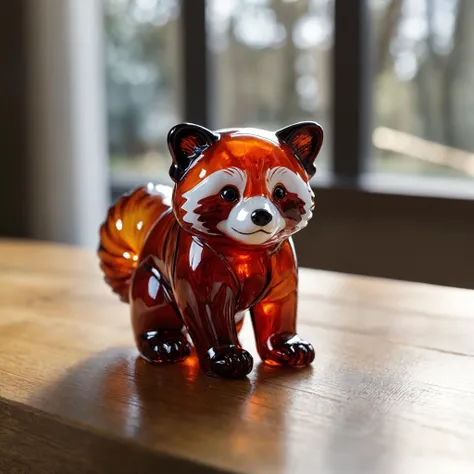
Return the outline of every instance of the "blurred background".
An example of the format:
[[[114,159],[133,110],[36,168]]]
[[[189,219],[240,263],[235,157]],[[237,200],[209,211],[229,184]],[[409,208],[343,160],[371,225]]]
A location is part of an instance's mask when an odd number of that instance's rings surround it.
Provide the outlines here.
[[[4,0],[0,6],[0,73],[0,143],[1,235],[97,246],[97,230],[109,204],[125,191],[148,181],[168,183],[169,157],[165,141],[168,130],[179,121],[192,121],[213,128],[252,126],[274,130],[300,120],[315,120],[322,124],[326,138],[313,183],[316,195],[316,213],[309,227],[295,239],[301,266],[474,288],[474,29],[474,0]]]

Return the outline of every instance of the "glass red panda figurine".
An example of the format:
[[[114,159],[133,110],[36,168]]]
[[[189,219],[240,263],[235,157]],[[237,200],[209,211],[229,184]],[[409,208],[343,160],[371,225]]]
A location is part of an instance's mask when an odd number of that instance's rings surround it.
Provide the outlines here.
[[[298,264],[290,235],[306,226],[312,214],[314,196],[308,181],[316,172],[314,163],[323,142],[323,129],[315,122],[300,122],[275,132],[253,129],[239,129],[214,131],[189,123],[178,124],[168,133],[168,144],[172,159],[170,174],[175,187],[147,185],[123,196],[110,209],[100,231],[99,257],[105,280],[124,302],[130,302],[132,324],[136,343],[141,356],[149,362],[158,364],[184,361],[190,354],[189,336],[196,350],[201,368],[209,375],[231,378],[245,377],[253,368],[253,358],[239,343],[238,335],[245,311],[250,310],[259,355],[265,363],[274,366],[306,366],[314,360],[314,347],[296,334]]]

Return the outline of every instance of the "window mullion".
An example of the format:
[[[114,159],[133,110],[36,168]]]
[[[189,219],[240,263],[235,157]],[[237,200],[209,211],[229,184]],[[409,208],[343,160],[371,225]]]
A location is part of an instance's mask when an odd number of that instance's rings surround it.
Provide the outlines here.
[[[209,126],[208,99],[208,68],[207,66],[208,54],[206,46],[206,20],[205,18],[206,0],[182,0],[182,45],[183,67],[183,90],[184,94],[183,113],[185,121],[196,123],[205,126]]]
[[[333,76],[333,133],[334,141],[333,145],[334,155],[333,170],[336,178],[347,182],[356,181],[366,168],[367,160],[370,153],[371,93],[370,40],[370,24],[368,0],[335,0],[335,26],[334,43]]]

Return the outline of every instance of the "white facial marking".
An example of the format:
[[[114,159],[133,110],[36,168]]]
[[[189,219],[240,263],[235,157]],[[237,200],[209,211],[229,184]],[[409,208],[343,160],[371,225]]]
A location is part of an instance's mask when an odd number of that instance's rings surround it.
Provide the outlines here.
[[[218,229],[235,240],[251,245],[257,245],[262,244],[270,239],[285,227],[286,223],[273,203],[268,198],[261,196],[246,198],[242,199],[231,211],[228,218],[217,225]],[[257,210],[265,211],[271,219],[264,225],[258,225],[252,221],[252,214]]]
[[[313,203],[312,200],[314,196],[313,192],[308,182],[305,181],[300,175],[285,167],[275,167],[267,171],[267,184],[270,195],[278,183],[283,184],[287,191],[293,193],[297,194],[300,199],[305,203],[304,208],[305,212],[302,216],[301,221],[296,225],[296,230],[299,230],[306,226],[312,215],[311,208]]]
[[[216,235],[207,229],[203,223],[199,221],[199,215],[195,211],[199,206],[199,202],[206,197],[219,194],[223,187],[230,185],[234,186],[239,190],[240,196],[239,201],[235,203],[227,219],[217,223],[217,229],[221,232],[235,240],[250,245],[261,245],[273,237],[286,227],[286,221],[270,198],[263,196],[243,197],[247,181],[246,172],[236,167],[233,167],[217,171],[208,176],[197,185],[183,195],[186,200],[182,207],[185,212],[183,221],[191,224],[193,228],[209,235]],[[280,183],[291,193],[295,193],[304,203],[304,213],[301,220],[295,227],[295,232],[306,226],[308,221],[312,216],[311,212],[313,193],[309,185],[300,175],[285,167],[276,167],[268,170],[266,177],[268,193],[270,197],[276,185]],[[259,211],[267,217],[262,221],[252,217],[255,211]],[[199,262],[199,252],[196,252],[192,263],[197,266]]]
[[[187,201],[183,204],[182,208],[186,213],[183,218],[183,221],[191,224],[195,229],[208,234],[212,234],[202,223],[198,221],[199,215],[194,212],[199,205],[199,201],[206,197],[214,195],[220,192],[223,187],[228,185],[232,185],[236,187],[242,196],[245,189],[246,181],[246,173],[238,168],[232,167],[215,172],[208,176],[196,186],[182,195]]]

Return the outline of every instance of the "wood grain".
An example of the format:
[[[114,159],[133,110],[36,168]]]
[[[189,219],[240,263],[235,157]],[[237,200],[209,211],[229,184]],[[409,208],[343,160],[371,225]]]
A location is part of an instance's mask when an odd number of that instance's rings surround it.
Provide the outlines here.
[[[118,301],[101,279],[94,253],[85,250],[30,242],[1,241],[0,250],[0,473],[129,473],[183,472],[282,473],[474,473],[474,291],[345,275],[305,269],[301,271],[299,334],[313,342],[318,355],[312,368],[301,370],[272,369],[258,364],[248,380],[233,381],[208,378],[200,373],[194,356],[183,364],[166,367],[152,367],[137,357],[129,324],[128,306]],[[256,356],[250,325],[245,324],[241,342]]]

